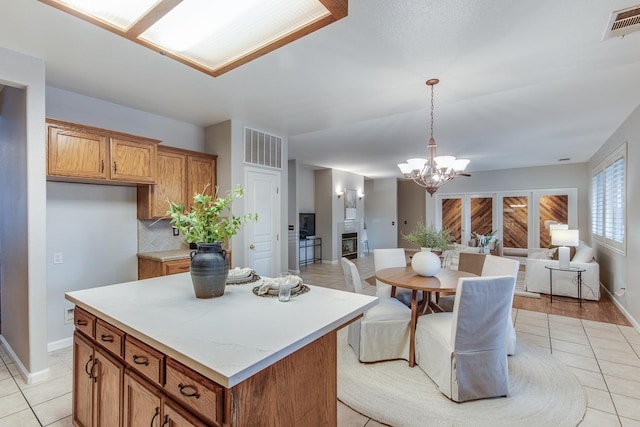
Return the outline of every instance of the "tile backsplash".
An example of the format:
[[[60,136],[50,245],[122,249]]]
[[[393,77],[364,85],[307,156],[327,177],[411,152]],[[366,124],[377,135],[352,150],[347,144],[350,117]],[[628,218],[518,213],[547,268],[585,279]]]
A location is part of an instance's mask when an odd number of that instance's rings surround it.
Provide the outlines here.
[[[173,236],[173,228],[167,218],[162,220],[138,220],[138,253],[182,249],[190,248],[183,235]]]

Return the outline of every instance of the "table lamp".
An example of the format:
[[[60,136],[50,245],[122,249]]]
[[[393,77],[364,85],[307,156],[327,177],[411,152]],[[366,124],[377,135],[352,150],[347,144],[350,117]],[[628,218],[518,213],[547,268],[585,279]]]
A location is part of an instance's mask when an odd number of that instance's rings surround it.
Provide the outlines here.
[[[579,246],[579,230],[557,229],[553,229],[551,232],[551,236],[552,244],[558,246],[558,252],[559,268],[564,269],[569,268],[570,264],[570,251],[568,246]]]

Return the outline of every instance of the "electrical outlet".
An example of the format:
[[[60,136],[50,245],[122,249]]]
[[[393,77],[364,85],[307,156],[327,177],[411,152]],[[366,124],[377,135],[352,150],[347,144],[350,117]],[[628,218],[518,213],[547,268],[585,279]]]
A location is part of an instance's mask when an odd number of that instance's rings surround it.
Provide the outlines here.
[[[179,229],[175,227],[173,227],[173,236],[179,236]]]
[[[53,263],[56,264],[62,264],[63,262],[63,256],[61,252],[57,252],[53,254]]]
[[[69,307],[71,308],[65,308],[64,311],[64,324],[70,324],[74,322],[74,307]]]

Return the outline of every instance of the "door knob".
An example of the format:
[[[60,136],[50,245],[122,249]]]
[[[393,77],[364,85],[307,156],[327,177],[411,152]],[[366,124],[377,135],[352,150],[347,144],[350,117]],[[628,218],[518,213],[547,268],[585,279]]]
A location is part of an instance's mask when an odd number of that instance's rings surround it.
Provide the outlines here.
[[[250,244],[249,248],[252,250],[255,249],[255,245],[254,244]]]

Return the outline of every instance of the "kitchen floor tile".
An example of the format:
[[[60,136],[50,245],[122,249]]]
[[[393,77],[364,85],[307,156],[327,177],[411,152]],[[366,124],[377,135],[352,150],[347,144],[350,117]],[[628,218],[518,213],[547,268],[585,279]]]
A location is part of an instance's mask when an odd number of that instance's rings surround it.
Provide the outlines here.
[[[29,408],[29,406],[22,394],[19,391],[14,393],[3,396],[0,400],[0,418],[16,413]]]
[[[613,414],[601,411],[591,408],[587,408],[583,421],[579,425],[579,427],[608,427],[621,426],[617,416]]]
[[[41,424],[45,426],[52,423],[63,419],[71,415],[72,400],[71,393],[67,393],[67,394],[60,396],[37,405],[33,406],[33,410],[35,413]]]
[[[613,393],[637,399],[640,399],[640,382],[636,381],[608,375],[604,375],[605,380],[607,385],[610,392]]]
[[[32,408],[27,408],[6,417],[0,419],[0,427],[40,427],[40,424],[38,420],[31,409]]]
[[[640,400],[633,398],[612,393],[611,395],[619,416],[628,418],[636,420],[640,420]]]
[[[589,387],[609,392],[606,384],[603,376],[600,372],[596,372],[573,367],[569,367],[576,376],[581,384],[586,387]]]
[[[592,371],[595,372],[601,372],[595,358],[578,355],[561,351],[552,351],[553,357],[569,366]]]
[[[595,389],[588,387],[584,387],[587,395],[587,407],[601,411],[610,413],[616,415],[616,410],[613,404],[611,395],[607,392],[602,390]]]

